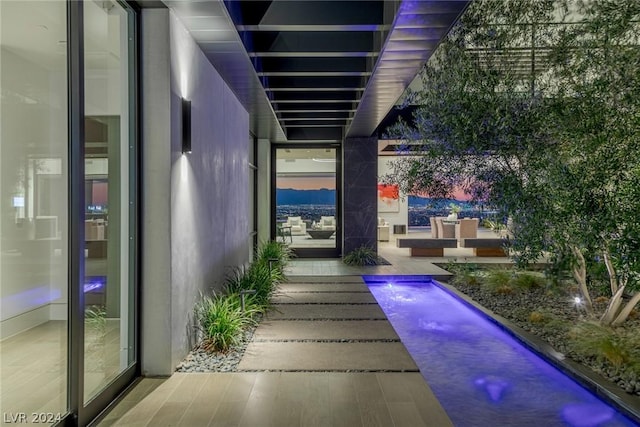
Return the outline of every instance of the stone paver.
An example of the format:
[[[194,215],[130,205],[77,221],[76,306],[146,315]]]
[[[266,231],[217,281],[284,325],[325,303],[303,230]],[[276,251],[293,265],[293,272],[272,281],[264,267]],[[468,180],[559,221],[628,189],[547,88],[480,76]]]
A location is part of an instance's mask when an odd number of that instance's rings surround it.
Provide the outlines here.
[[[383,340],[399,339],[395,331],[389,322],[385,320],[363,321],[333,321],[329,320],[315,321],[283,321],[263,321],[255,332],[253,341],[278,340]]]
[[[365,292],[369,292],[367,285],[361,282],[355,283],[297,283],[294,282],[290,283],[284,283],[279,285],[278,290],[279,293],[288,292]]]
[[[445,412],[419,373],[396,373],[268,372],[246,372],[242,373],[177,373],[165,380],[146,397],[137,392],[148,388],[147,383],[156,379],[144,379],[99,423],[99,427],[123,426],[146,426],[171,425],[188,427],[213,426],[285,426],[289,427],[342,426],[448,427],[452,425]]]
[[[319,320],[322,319],[386,319],[385,314],[377,304],[364,304],[360,305],[340,304],[274,304],[271,311],[267,314],[266,318],[270,320],[297,319]]]
[[[318,304],[319,303],[326,304],[330,303],[353,304],[376,304],[377,302],[371,293],[358,292],[354,293],[350,292],[338,292],[334,293],[320,292],[288,292],[288,293],[276,295],[272,297],[271,302],[275,304],[285,304],[298,303],[303,304],[314,303]]]
[[[401,342],[344,343],[304,342],[252,342],[248,346],[243,358],[238,367],[239,371],[265,370],[296,371],[346,371],[350,370],[363,371],[418,371],[417,366]]]

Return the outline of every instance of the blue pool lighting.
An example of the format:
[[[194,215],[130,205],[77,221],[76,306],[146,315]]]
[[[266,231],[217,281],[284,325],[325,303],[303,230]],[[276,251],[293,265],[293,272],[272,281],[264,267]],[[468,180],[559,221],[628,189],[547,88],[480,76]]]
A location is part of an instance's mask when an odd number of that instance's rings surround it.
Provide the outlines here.
[[[606,427],[638,425],[618,410],[570,378],[487,318],[485,314],[467,304],[438,284],[429,280],[415,281],[409,275],[404,282],[401,277],[365,276],[365,281],[419,368],[422,374],[455,426],[536,426]]]

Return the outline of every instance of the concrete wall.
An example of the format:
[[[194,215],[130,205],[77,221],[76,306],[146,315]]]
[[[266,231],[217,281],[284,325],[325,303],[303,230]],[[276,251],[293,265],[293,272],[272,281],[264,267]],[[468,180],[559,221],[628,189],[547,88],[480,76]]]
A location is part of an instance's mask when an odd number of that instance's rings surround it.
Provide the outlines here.
[[[227,267],[247,263],[250,247],[248,213],[249,202],[248,183],[249,115],[197,46],[180,21],[167,9],[143,9],[142,33],[143,83],[143,209],[142,356],[142,371],[144,375],[170,375],[192,346],[193,307],[201,292],[221,287]],[[181,151],[181,97],[192,102],[192,153],[183,155]]]
[[[258,197],[258,241],[263,242],[271,239],[271,229],[270,231],[271,218],[271,144],[269,140],[265,139],[259,139],[257,153],[258,179],[257,189]]]
[[[360,246],[365,245],[377,249],[377,174],[378,170],[377,161],[377,138],[349,138],[344,141],[343,152],[343,254],[346,254]]]

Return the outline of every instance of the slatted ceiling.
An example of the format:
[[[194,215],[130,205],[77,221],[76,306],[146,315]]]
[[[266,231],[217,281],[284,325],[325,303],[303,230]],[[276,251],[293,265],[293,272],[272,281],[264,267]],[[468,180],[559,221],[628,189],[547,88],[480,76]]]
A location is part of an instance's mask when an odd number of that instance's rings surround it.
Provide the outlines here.
[[[326,56],[333,55],[338,56],[350,54],[367,55],[374,55],[379,49],[382,42],[372,37],[370,33],[353,31],[292,31],[282,32],[260,31],[260,37],[252,37],[253,50],[248,51],[250,56],[275,56],[279,54],[283,56]],[[240,32],[244,39],[252,36],[253,32]]]
[[[273,109],[289,139],[323,139],[341,140],[345,129],[357,108],[362,91],[373,69],[378,53],[386,34],[390,30],[393,19],[389,19],[388,4],[378,1],[274,1],[256,13],[250,2],[236,9],[236,14],[231,13],[251,58],[261,59],[253,62],[257,73],[266,89]]]
[[[421,65],[414,67],[427,61],[437,46],[438,42],[448,33],[449,29],[466,8],[469,1],[402,1],[392,29],[382,50],[373,73],[368,82],[357,111],[346,134],[347,137],[370,136],[385,117],[420,69]]]
[[[384,1],[378,0],[285,0],[266,1],[201,0],[164,0],[185,25],[210,61],[234,91],[250,114],[252,131],[258,138],[268,138],[275,142],[291,140],[338,141],[347,136],[369,136],[400,96],[470,0],[451,0],[447,1],[413,0]]]
[[[318,90],[326,90],[345,89],[351,91],[364,88],[366,80],[363,76],[273,76],[269,76],[269,78],[264,80],[265,85],[271,90],[296,89],[302,94],[306,93],[307,89]],[[299,90],[304,88],[304,91]],[[306,99],[303,95],[303,100]]]

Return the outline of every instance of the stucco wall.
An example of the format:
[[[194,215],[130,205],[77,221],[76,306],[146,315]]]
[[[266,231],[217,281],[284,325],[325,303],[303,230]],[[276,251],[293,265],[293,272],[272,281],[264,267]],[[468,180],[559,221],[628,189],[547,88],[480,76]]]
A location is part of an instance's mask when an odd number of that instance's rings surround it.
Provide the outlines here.
[[[180,21],[166,9],[154,9],[143,11],[143,186],[143,221],[144,225],[142,303],[142,372],[146,375],[169,375],[190,349],[193,320],[193,306],[201,292],[220,287],[228,267],[246,263],[249,255],[248,186],[249,115],[197,46]],[[181,154],[181,98],[191,100],[192,154]]]

